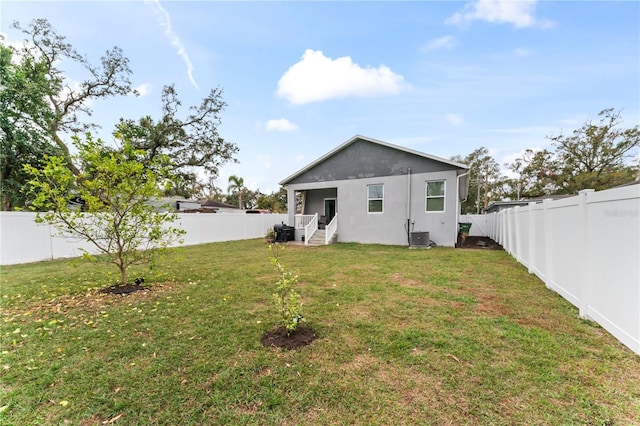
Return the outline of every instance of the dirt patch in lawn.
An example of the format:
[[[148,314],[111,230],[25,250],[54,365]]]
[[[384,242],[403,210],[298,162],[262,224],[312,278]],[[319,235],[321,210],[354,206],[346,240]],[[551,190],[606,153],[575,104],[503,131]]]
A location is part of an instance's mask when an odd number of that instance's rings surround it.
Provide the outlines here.
[[[391,278],[393,282],[397,283],[402,286],[404,287],[413,288],[424,288],[425,284],[421,281],[420,281],[413,279],[403,277],[400,273],[394,273]]]
[[[261,339],[261,343],[265,346],[270,347],[276,347],[289,350],[301,348],[310,344],[317,338],[316,333],[310,328],[305,326],[301,326],[289,334],[287,328],[281,327],[264,333]]]
[[[502,246],[493,240],[487,237],[475,236],[468,236],[463,240],[461,236],[458,236],[458,240],[456,246],[457,248],[470,249],[498,250],[503,250]]]
[[[131,283],[133,284],[117,285],[111,286],[103,289],[98,292],[108,294],[117,294],[119,295],[128,294],[140,291],[144,291],[149,289],[149,287],[145,287],[144,285],[136,283]]]

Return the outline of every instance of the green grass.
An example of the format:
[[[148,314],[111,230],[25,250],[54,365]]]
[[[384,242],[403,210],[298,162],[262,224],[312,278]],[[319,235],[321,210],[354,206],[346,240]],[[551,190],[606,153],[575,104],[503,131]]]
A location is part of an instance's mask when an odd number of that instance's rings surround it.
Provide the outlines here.
[[[640,424],[640,358],[598,326],[578,318],[576,310],[503,252],[439,248],[423,250],[371,245],[341,244],[318,248],[288,247],[280,257],[283,264],[300,272],[304,316],[320,338],[296,352],[265,348],[260,343],[261,334],[277,325],[272,300],[276,276],[263,241],[252,240],[190,247],[169,253],[153,270],[133,269],[131,278],[144,274],[147,283],[156,282],[153,291],[118,297],[97,295],[96,290],[118,281],[115,268],[93,263],[58,261],[3,267],[1,287],[0,423],[4,425],[57,424],[197,425],[204,424],[375,424],[494,425],[537,424],[616,425]]]

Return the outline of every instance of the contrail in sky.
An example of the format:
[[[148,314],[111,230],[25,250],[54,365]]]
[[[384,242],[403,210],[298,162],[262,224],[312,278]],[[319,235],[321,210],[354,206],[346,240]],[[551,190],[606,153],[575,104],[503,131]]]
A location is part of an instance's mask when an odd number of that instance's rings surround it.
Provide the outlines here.
[[[181,57],[187,68],[187,73],[190,81],[197,90],[200,90],[193,76],[194,67],[187,53],[185,48],[177,34],[174,31],[171,26],[171,18],[168,12],[163,8],[158,0],[145,0],[145,3],[155,6],[154,10],[158,19],[160,26],[164,28],[165,35],[170,39],[171,45],[175,47],[179,56]]]

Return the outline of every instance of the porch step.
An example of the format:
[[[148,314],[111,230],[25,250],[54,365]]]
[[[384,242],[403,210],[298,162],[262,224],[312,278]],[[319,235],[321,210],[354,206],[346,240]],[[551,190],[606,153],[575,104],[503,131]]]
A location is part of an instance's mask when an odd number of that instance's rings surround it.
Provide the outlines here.
[[[326,231],[325,229],[318,229],[313,235],[311,239],[309,241],[307,245],[314,246],[325,245],[325,241]],[[329,244],[334,244],[337,240],[337,234],[334,234],[331,241],[330,240]]]

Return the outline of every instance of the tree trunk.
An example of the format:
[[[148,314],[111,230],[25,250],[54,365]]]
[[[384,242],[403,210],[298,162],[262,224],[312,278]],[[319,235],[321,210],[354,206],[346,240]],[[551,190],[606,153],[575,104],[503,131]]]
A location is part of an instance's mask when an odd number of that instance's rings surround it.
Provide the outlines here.
[[[125,285],[127,283],[127,279],[126,266],[122,265],[119,264],[118,266],[120,270],[121,276],[120,283],[121,285]]]
[[[67,162],[67,166],[72,173],[76,176],[80,176],[80,171],[75,165],[72,160],[71,155],[69,149],[62,139],[58,136],[57,131],[57,122],[56,124],[52,124],[50,129],[50,133],[54,141],[62,150],[64,155]]]

